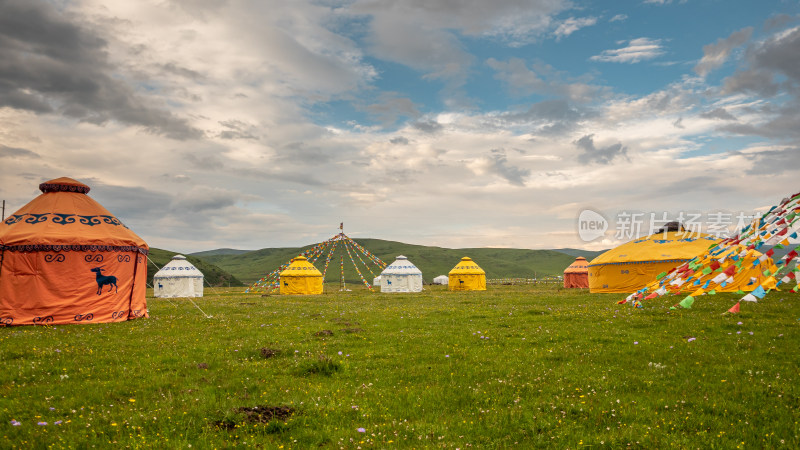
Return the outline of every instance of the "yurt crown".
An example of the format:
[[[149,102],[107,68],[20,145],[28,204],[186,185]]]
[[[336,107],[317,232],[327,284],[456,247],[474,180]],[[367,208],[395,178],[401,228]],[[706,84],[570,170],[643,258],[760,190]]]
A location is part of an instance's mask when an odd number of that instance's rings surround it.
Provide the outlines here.
[[[73,192],[87,194],[90,190],[89,186],[67,177],[63,177],[61,178],[55,179],[41,183],[38,188],[44,193],[53,192]]]

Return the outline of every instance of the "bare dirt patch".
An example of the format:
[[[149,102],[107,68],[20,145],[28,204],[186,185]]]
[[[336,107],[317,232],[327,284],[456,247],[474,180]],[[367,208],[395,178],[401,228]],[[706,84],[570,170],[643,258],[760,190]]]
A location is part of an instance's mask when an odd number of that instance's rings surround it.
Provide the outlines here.
[[[234,412],[238,415],[242,415],[239,421],[228,418],[215,422],[215,425],[222,429],[231,430],[237,427],[235,425],[246,424],[267,424],[274,420],[281,421],[285,421],[294,413],[295,409],[284,405],[279,406],[265,405],[260,406],[246,407],[235,408]]]
[[[360,333],[364,331],[363,329],[358,327],[353,327],[355,328],[347,328],[340,330],[346,333],[352,334],[355,333]]]
[[[272,357],[276,356],[279,354],[279,350],[265,347],[264,347],[260,349],[260,354],[263,358],[268,359]]]

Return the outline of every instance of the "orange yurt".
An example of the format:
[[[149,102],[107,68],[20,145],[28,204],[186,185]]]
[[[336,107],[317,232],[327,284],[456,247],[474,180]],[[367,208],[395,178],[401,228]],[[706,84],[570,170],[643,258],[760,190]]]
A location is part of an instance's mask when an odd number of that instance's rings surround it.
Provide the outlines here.
[[[583,257],[577,257],[575,261],[566,268],[563,274],[563,283],[565,288],[589,288],[588,269],[588,261]]]
[[[70,178],[60,178],[39,184],[42,194],[0,223],[0,325],[14,325],[116,322],[147,316],[146,296],[147,244],[113,215],[88,195],[89,187]]]

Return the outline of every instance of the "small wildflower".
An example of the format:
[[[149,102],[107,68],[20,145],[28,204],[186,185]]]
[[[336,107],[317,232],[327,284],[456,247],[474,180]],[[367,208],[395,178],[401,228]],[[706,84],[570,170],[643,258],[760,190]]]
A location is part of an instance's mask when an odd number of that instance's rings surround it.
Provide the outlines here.
[[[21,424],[22,423],[13,419],[10,422],[11,425],[14,426],[20,426]]]
[[[133,403],[133,402],[137,401],[133,398],[129,398],[129,402]]]
[[[342,355],[343,353],[344,352],[340,351],[339,350],[338,355]]]
[[[48,425],[47,422],[43,422],[41,421],[36,424],[40,426],[44,426]]]
[[[356,430],[360,433],[364,433],[366,432],[365,428],[360,427]]]
[[[60,425],[62,424],[62,420],[57,420],[59,421],[54,422],[54,425]]]
[[[688,338],[687,342],[691,342],[697,339],[695,337],[691,337],[689,338]]]
[[[638,345],[638,341],[634,341],[633,345],[634,343],[634,345]]]

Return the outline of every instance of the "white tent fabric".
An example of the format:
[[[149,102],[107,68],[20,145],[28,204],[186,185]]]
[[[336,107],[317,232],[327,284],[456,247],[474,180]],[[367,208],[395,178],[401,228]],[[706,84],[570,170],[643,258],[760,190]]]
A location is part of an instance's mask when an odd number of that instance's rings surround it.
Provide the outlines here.
[[[169,263],[162,267],[154,276],[153,282],[154,286],[154,297],[166,298],[183,297],[203,297],[203,284],[204,278],[203,274],[182,255],[175,255]]]
[[[448,285],[449,279],[450,278],[446,275],[442,275],[435,277],[433,280],[433,284],[444,285]]]
[[[396,261],[386,267],[380,275],[380,282],[381,292],[421,292],[423,283],[422,278],[422,272],[404,256],[401,255],[397,257]]]
[[[372,286],[380,286],[381,276],[379,275],[373,279]]]

